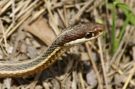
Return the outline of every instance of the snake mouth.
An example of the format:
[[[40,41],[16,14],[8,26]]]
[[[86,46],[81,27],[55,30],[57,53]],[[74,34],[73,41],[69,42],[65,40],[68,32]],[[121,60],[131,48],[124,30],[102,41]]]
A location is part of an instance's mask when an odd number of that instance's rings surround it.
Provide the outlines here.
[[[67,43],[63,45],[65,46],[70,46],[79,44],[84,43],[88,41],[90,41],[97,38],[103,34],[104,33],[103,30],[95,33],[95,34],[98,34],[90,38],[84,38],[86,37],[72,41],[71,41]]]

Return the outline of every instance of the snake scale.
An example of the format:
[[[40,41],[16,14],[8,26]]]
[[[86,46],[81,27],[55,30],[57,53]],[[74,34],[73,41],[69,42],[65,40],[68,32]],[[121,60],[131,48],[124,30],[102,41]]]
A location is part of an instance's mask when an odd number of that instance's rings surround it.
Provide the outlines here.
[[[89,23],[82,23],[72,26],[69,27],[65,29],[65,31],[60,34],[48,48],[47,50],[43,52],[37,57],[33,59],[25,61],[19,62],[21,61],[16,62],[6,61],[0,61],[0,76],[1,78],[8,77],[21,77],[30,75],[41,72],[42,71],[52,65],[57,59],[62,54],[70,47],[72,46],[64,46],[67,44],[76,40],[84,38],[87,39],[92,39],[94,37],[98,37],[100,33],[102,33],[104,30],[104,25],[101,24],[88,22]]]

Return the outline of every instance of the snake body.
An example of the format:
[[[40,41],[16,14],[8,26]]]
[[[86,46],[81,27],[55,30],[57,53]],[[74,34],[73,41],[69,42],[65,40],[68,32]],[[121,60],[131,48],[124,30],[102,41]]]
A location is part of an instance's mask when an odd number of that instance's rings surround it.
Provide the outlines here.
[[[21,77],[31,75],[42,71],[52,65],[57,59],[62,54],[71,46],[67,46],[66,48],[65,44],[70,43],[70,42],[75,40],[84,38],[89,39],[91,39],[93,37],[98,36],[101,31],[102,33],[104,29],[104,25],[95,23],[92,23],[88,22],[90,23],[79,24],[66,28],[66,30],[59,35],[52,44],[52,45],[48,47],[49,48],[37,57],[35,59],[27,60],[29,61],[18,62],[4,61],[0,61],[0,77]]]

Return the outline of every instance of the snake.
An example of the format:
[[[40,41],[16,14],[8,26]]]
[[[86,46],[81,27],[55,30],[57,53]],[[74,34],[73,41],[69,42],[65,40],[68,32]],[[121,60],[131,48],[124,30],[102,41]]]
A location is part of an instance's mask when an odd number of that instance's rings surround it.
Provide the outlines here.
[[[99,37],[100,34],[103,33],[103,32],[105,28],[103,24],[88,22],[86,23],[79,23],[73,26],[70,26],[64,29],[64,31],[56,37],[56,38],[48,48],[36,57],[30,60],[22,61],[0,61],[0,78],[15,77],[24,77],[39,73],[48,68],[54,63],[56,62],[58,58],[72,46],[76,40],[79,40],[84,39],[84,42],[91,39]]]

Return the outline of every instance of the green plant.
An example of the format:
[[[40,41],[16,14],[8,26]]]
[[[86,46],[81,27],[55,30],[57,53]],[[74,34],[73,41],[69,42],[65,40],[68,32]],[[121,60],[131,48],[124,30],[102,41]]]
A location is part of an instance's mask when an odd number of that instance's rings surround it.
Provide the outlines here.
[[[135,15],[134,14],[129,7],[129,6],[124,3],[122,3],[118,0],[115,0],[111,5],[110,3],[112,14],[112,29],[111,27],[112,31],[112,37],[111,35],[112,39],[112,48],[111,53],[112,51],[113,55],[119,46],[120,42],[123,37],[123,35],[127,26],[129,23],[135,25]],[[118,19],[116,11],[117,8],[121,10],[121,12],[122,10],[124,14],[126,17],[126,19],[125,19],[123,24],[118,35],[118,37],[116,37],[115,33],[116,35],[116,20]]]

